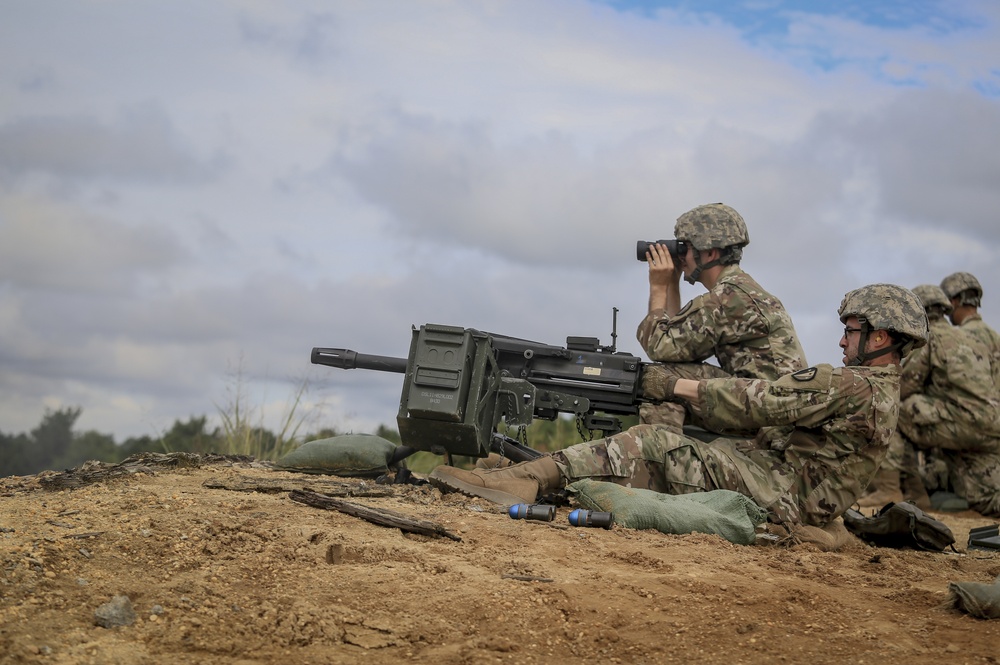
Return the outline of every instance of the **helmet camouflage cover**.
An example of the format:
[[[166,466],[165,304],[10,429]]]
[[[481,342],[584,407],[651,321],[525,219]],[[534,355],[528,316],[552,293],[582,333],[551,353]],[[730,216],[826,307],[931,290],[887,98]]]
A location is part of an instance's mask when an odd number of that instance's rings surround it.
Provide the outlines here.
[[[953,308],[948,297],[942,289],[938,286],[925,284],[914,287],[911,291],[920,299],[926,311],[936,306],[941,308],[945,313],[951,312]]]
[[[868,324],[872,330],[886,330],[898,335],[904,336],[907,340],[900,348],[901,355],[905,355],[914,349],[925,345],[928,337],[928,321],[922,302],[912,291],[893,284],[874,284],[855,289],[845,295],[839,309],[840,320],[845,323],[848,317],[854,316]]]
[[[681,215],[676,222],[674,231],[675,239],[687,241],[697,250],[704,250],[734,246],[743,247],[749,243],[749,236],[745,222],[739,213],[732,208],[722,203],[716,203],[699,206]]]
[[[967,272],[956,272],[943,279],[941,283],[941,288],[949,299],[955,298],[960,296],[960,304],[965,305],[980,306],[980,302],[983,292],[981,285],[975,276]],[[966,294],[967,290],[975,292],[971,294]]]

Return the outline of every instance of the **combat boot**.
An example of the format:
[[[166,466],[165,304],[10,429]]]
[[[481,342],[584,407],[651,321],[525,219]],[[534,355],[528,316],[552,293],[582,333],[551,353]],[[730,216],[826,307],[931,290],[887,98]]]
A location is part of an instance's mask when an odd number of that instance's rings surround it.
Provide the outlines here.
[[[485,458],[480,458],[476,461],[475,466],[476,469],[490,470],[494,469],[503,468],[513,465],[515,463],[510,458],[504,457],[496,453],[491,453]]]
[[[883,466],[879,468],[869,487],[869,492],[858,499],[857,503],[861,508],[881,507],[890,502],[894,503],[903,501],[904,497],[900,485],[900,472],[895,469],[890,469]]]
[[[928,494],[921,478],[917,475],[903,474],[901,482],[902,492],[904,500],[925,511],[932,509],[932,505]]]
[[[562,477],[554,461],[547,455],[538,459],[498,469],[477,469],[469,471],[442,465],[433,470],[428,479],[434,486],[444,492],[460,492],[469,496],[481,497],[498,504],[508,506],[520,503],[534,503],[539,494],[562,486]]]

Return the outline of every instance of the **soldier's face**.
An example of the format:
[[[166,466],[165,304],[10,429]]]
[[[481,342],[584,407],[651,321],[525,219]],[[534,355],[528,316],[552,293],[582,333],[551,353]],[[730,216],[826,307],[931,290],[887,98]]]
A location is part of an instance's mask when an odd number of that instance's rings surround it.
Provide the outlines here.
[[[690,276],[697,268],[697,264],[695,258],[695,253],[696,251],[691,243],[686,243],[686,252],[682,255],[678,257],[680,260],[680,266],[686,276]]]
[[[844,332],[839,345],[844,351],[843,360],[845,365],[852,359],[858,357],[858,347],[860,340],[861,327],[857,317],[851,316],[846,319]]]
[[[957,324],[955,320],[955,311],[961,306],[960,298],[956,297],[950,299],[952,306],[952,311],[947,314],[949,321],[953,324]]]

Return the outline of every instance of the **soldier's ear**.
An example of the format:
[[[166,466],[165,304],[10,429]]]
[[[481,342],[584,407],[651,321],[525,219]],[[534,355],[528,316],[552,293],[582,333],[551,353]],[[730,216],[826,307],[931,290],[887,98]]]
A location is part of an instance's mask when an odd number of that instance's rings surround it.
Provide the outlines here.
[[[891,344],[891,339],[888,333],[883,330],[875,330],[870,338],[870,343],[872,347],[872,350],[877,350]]]

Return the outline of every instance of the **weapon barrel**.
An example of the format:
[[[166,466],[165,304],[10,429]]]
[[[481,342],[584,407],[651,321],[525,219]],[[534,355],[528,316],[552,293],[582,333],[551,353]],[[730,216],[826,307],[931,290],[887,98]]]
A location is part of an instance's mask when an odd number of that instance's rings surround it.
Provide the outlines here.
[[[407,359],[403,358],[366,354],[347,349],[313,347],[311,355],[311,364],[319,364],[344,369],[363,369],[399,373],[406,373]]]

